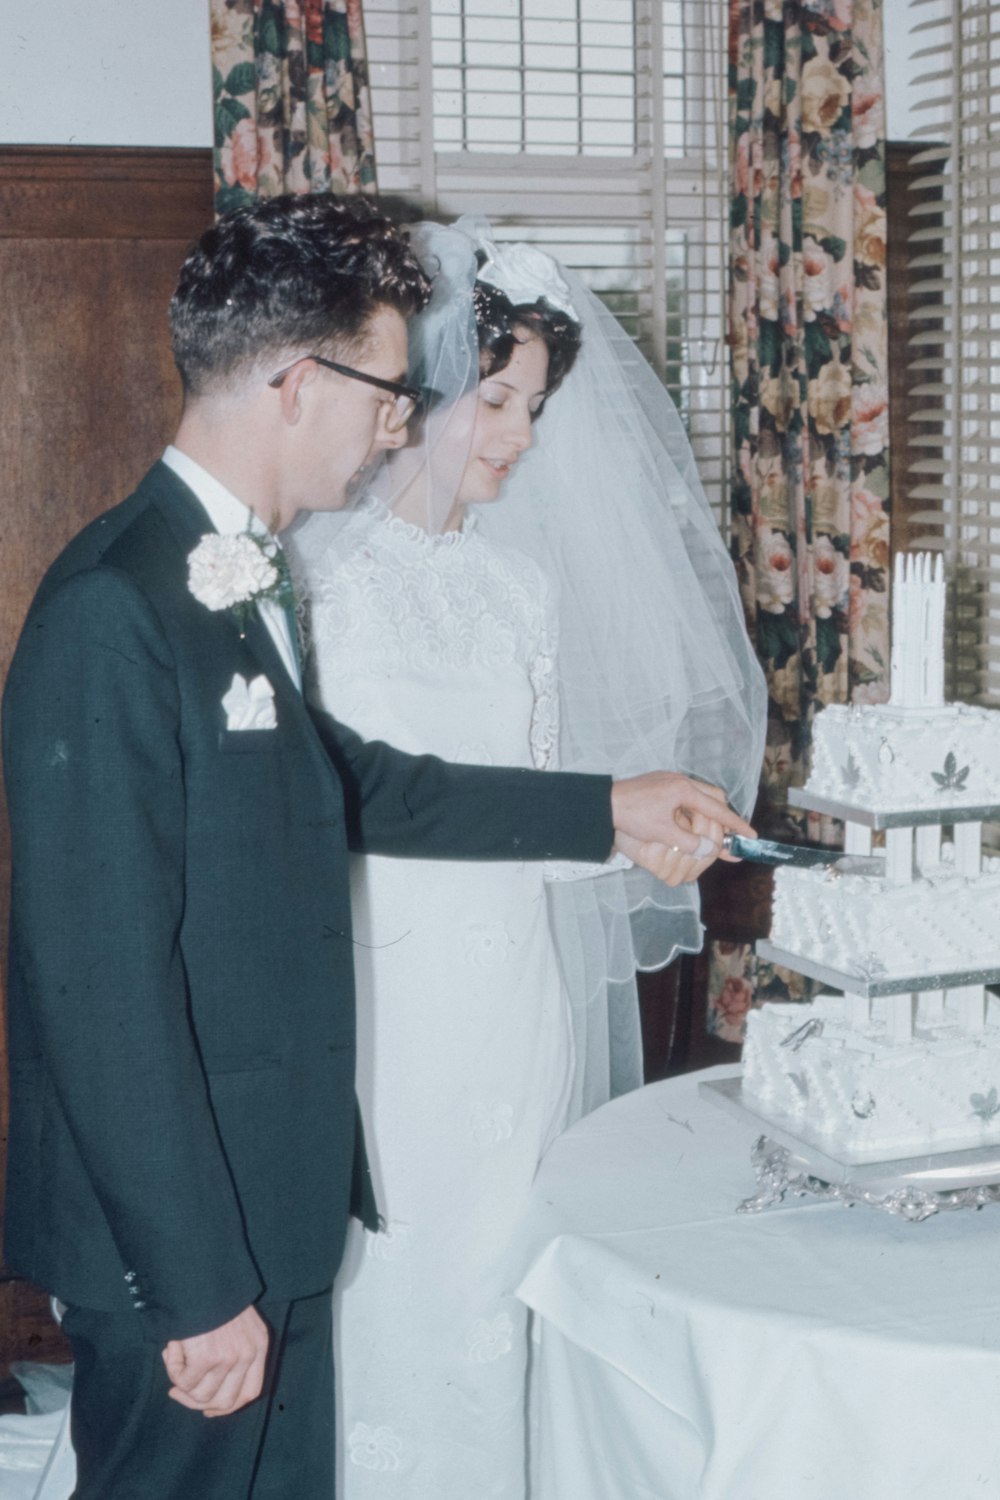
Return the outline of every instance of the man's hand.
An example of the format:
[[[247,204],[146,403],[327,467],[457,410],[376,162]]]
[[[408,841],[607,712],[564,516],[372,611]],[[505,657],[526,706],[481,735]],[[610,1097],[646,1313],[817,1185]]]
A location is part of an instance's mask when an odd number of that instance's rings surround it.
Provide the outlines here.
[[[727,806],[724,793],[718,788],[677,773],[656,772],[612,784],[612,815],[616,833],[615,848],[671,886],[695,881],[717,858],[731,859],[722,849],[722,839],[727,831],[754,837],[754,830]]]
[[[250,1306],[220,1328],[187,1339],[170,1341],[161,1353],[172,1384],[169,1396],[177,1402],[208,1417],[227,1416],[258,1398],[262,1388],[269,1331],[254,1307]]]

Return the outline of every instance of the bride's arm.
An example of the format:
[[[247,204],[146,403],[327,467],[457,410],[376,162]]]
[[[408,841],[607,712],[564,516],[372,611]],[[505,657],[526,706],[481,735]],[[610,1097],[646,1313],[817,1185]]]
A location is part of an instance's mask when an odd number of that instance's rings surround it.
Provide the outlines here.
[[[533,707],[530,730],[530,745],[533,763],[538,770],[558,770],[560,714],[558,678],[558,615],[551,585],[544,574],[540,574],[541,592],[541,626],[529,670],[533,694]],[[552,882],[580,881],[632,867],[632,861],[622,854],[616,853],[601,863],[563,860],[548,860],[543,867],[544,880]]]
[[[558,768],[559,706],[557,667],[558,645],[558,616],[551,586],[545,574],[538,570],[538,585],[540,596],[540,623],[528,669],[533,695],[533,703],[529,735],[532,763],[538,770],[553,770]]]

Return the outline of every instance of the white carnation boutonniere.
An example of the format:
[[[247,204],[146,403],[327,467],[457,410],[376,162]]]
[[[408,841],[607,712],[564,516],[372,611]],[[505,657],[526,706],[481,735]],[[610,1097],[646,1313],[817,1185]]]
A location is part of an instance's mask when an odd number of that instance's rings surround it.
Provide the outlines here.
[[[294,591],[287,561],[281,548],[269,537],[260,537],[249,531],[233,534],[210,533],[203,536],[188,558],[188,586],[194,597],[212,612],[231,611],[242,629],[262,601],[272,601],[285,608],[294,606]]]

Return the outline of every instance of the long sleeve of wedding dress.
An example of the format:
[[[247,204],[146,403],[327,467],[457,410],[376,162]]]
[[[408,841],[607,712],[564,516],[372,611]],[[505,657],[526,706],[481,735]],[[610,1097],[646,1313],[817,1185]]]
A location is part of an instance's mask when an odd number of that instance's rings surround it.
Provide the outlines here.
[[[557,666],[558,654],[558,616],[550,582],[539,573],[541,627],[536,651],[529,665],[529,678],[534,696],[530,730],[532,762],[536,769],[558,770],[559,719],[560,715]],[[561,860],[545,861],[542,874],[547,882],[589,880],[614,871],[631,868],[631,861],[621,854],[615,854],[603,863]]]

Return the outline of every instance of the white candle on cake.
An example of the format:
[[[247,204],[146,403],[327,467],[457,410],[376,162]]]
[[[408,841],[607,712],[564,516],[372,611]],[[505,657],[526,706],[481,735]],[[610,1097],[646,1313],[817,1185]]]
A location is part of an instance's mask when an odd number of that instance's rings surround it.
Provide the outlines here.
[[[939,706],[943,704],[943,641],[945,590],[943,559],[928,553],[896,555],[893,578],[891,677],[891,701],[895,706],[916,707]]]
[[[929,705],[938,706],[944,705],[944,651],[945,605],[946,600],[943,556],[939,553],[934,561],[931,622],[931,664]]]
[[[905,585],[906,591],[906,606],[904,620],[904,646],[906,669],[905,683],[906,691],[905,706],[918,706],[920,701],[919,688],[920,658],[920,590],[919,559],[917,555],[911,555],[907,560]]]
[[[900,704],[903,700],[903,652],[902,648],[903,636],[902,616],[904,600],[903,584],[905,559],[903,553],[897,553],[894,562],[892,599],[891,604],[892,637],[891,644],[891,703]]]

